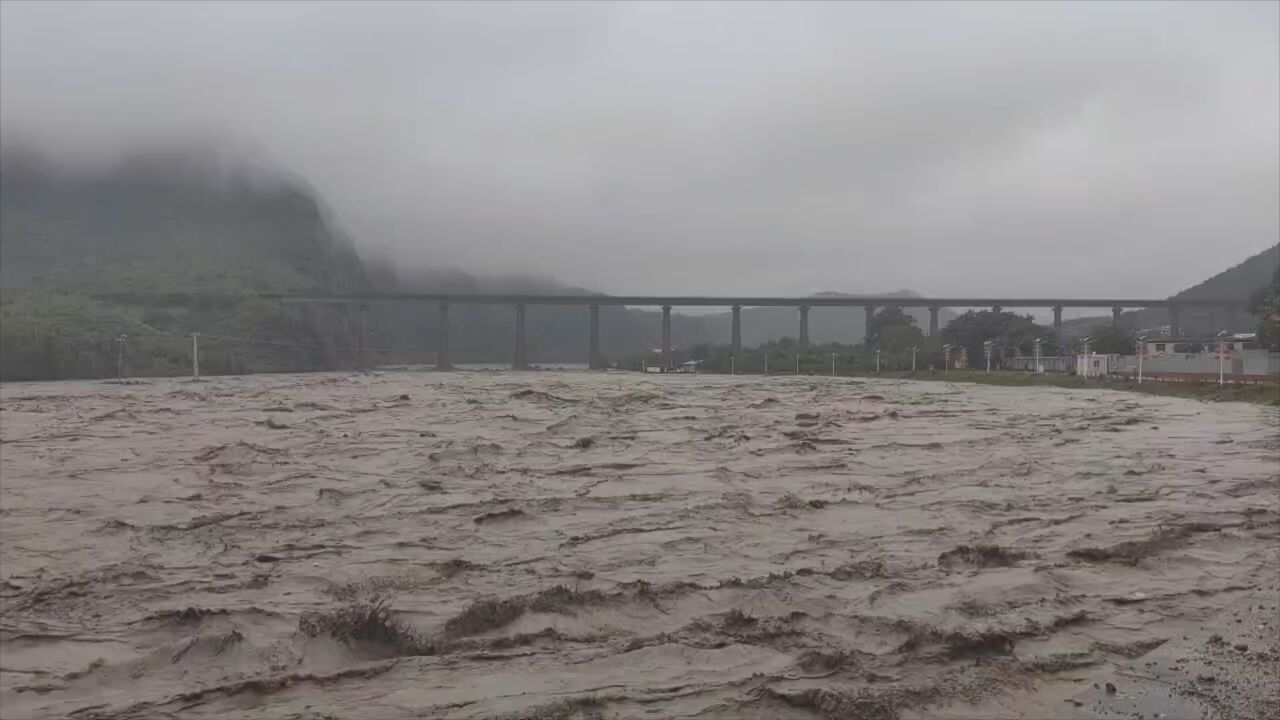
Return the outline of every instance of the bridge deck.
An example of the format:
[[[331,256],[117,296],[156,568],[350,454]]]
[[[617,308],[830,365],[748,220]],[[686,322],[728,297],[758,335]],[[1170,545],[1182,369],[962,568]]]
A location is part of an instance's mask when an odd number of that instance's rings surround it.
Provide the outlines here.
[[[350,294],[263,294],[264,298],[290,302],[338,303],[367,302],[395,302],[418,301],[464,304],[603,306],[672,306],[760,307],[764,306],[787,307],[863,307],[867,306],[934,307],[1002,307],[1006,308],[1049,307],[1148,308],[1175,305],[1239,305],[1243,303],[1181,302],[1165,299],[1044,297],[1040,298],[979,297],[826,296],[790,297],[766,296],[671,296],[495,294],[433,293],[354,293]]]

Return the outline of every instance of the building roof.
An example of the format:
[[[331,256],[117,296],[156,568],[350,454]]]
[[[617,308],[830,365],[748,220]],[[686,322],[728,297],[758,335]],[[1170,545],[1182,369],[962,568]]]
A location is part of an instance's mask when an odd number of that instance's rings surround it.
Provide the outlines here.
[[[1155,337],[1147,337],[1142,340],[1146,343],[1189,343],[1212,344],[1217,342],[1219,338],[1215,336],[1203,337],[1173,336],[1167,336],[1163,337],[1157,336]],[[1234,342],[1249,341],[1257,338],[1255,334],[1235,334],[1223,338]]]

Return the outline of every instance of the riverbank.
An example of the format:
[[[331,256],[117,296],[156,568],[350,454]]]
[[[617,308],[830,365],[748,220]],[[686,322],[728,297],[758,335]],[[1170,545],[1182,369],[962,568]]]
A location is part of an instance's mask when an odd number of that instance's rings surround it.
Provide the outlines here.
[[[1164,396],[1181,397],[1216,402],[1245,402],[1280,407],[1280,383],[1225,384],[1194,382],[1149,381],[1141,383],[1128,379],[1089,379],[1063,374],[1046,374],[1038,375],[1027,372],[1012,372],[950,371],[945,374],[939,371],[898,371],[877,373],[860,373],[855,376],[970,383],[1018,387],[1045,386],[1075,389],[1108,389]]]

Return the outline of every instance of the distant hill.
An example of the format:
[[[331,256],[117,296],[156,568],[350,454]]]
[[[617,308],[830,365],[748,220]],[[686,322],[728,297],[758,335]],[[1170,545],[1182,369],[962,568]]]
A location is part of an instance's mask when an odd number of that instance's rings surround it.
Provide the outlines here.
[[[865,334],[865,314],[862,308],[818,307],[809,309],[810,341],[817,343],[836,342],[848,344],[860,344]],[[799,331],[799,314],[797,308],[775,307],[762,307],[742,309],[742,341],[745,346],[752,346],[786,337],[797,338]],[[704,316],[705,328],[711,342],[726,342],[731,336],[732,312],[721,312]],[[905,308],[906,313],[914,319],[917,326],[927,333],[929,326],[929,311],[925,308]],[[907,289],[889,293],[875,293],[879,295],[908,298],[921,297],[918,293]],[[942,309],[939,314],[939,325],[943,326],[957,315],[949,309]],[[843,297],[859,297],[855,294],[823,292],[816,295]]]
[[[437,311],[422,304],[373,304],[364,314],[352,306],[284,305],[257,299],[259,292],[413,291],[591,293],[535,278],[481,278],[424,267],[411,272],[389,261],[364,262],[332,225],[312,192],[298,180],[222,167],[207,157],[180,153],[143,155],[92,174],[62,172],[27,154],[0,151],[0,380],[112,376],[116,371],[117,336],[126,335],[126,365],[133,376],[190,372],[190,332],[201,332],[201,365],[206,373],[320,370],[356,367],[361,346],[368,363],[427,362],[435,357]],[[514,320],[512,308],[465,306],[453,310],[452,350],[455,361],[504,362],[512,357]],[[588,324],[586,308],[530,308],[528,342],[533,361],[586,361]],[[607,307],[602,310],[602,349],[613,357],[640,351],[660,342],[660,313]],[[702,319],[678,315],[673,319],[673,341],[688,346],[705,338]],[[153,299],[163,294],[207,296],[208,301],[179,303]],[[104,299],[94,296],[125,293],[152,295],[152,299]]]
[[[191,332],[201,332],[201,366],[208,373],[344,369],[358,366],[357,348],[363,346],[367,363],[432,362],[437,339],[437,309],[422,303],[373,304],[365,314],[351,306],[283,305],[257,299],[259,291],[428,291],[597,294],[547,279],[482,277],[435,267],[428,255],[411,267],[400,260],[362,259],[333,225],[312,191],[297,179],[222,167],[197,155],[148,155],[93,174],[62,172],[24,154],[0,152],[0,380],[111,376],[115,373],[118,335],[127,334],[126,361],[132,375],[189,373]],[[455,362],[506,362],[513,356],[514,312],[508,307],[460,306],[452,310],[452,352]],[[581,307],[533,307],[528,310],[530,357],[535,362],[586,362],[589,311]],[[1184,300],[1244,301],[1268,281],[1280,262],[1279,244],[1174,296]],[[661,314],[655,310],[606,307],[602,309],[601,348],[608,358],[631,356],[660,344]],[[865,332],[861,308],[814,308],[809,314],[813,342],[859,343]],[[731,313],[680,314],[673,316],[673,344],[678,347],[729,342]],[[795,308],[744,308],[743,343],[750,346],[799,334]],[[1124,326],[1147,328],[1168,324],[1165,310],[1124,313]],[[1227,319],[1188,311],[1183,323],[1194,333]],[[1067,321],[1068,333],[1081,334],[1111,319],[1107,316]],[[165,293],[209,296],[209,301],[175,303],[153,298]],[[93,298],[100,293],[150,293],[147,301]],[[928,310],[909,308],[918,327],[928,330]],[[939,319],[944,327],[956,314],[944,308]],[[1251,326],[1249,318],[1236,318],[1241,330]],[[891,296],[920,297],[902,289]]]
[[[1193,302],[1247,302],[1254,292],[1272,282],[1280,262],[1280,244],[1277,244],[1191,287],[1172,295],[1171,299]],[[1180,321],[1187,334],[1207,334],[1223,329],[1238,331],[1252,331],[1257,321],[1243,313],[1237,313],[1234,318],[1228,318],[1220,312],[1206,309],[1190,308],[1181,312]],[[1169,312],[1162,308],[1124,312],[1121,317],[1121,326],[1128,329],[1141,330],[1156,328],[1170,324]],[[1078,318],[1064,322],[1064,331],[1071,336],[1081,336],[1097,325],[1109,325],[1112,317],[1106,316]]]
[[[1247,301],[1254,291],[1272,281],[1275,272],[1280,265],[1280,244],[1277,244],[1212,277],[1173,296],[1176,299],[1192,301]]]
[[[303,369],[337,364],[338,347],[350,345],[357,332],[347,313],[335,308],[283,307],[256,299],[254,293],[271,289],[343,291],[369,288],[360,260],[349,244],[335,234],[310,191],[291,180],[222,173],[203,158],[175,155],[147,155],[95,173],[70,173],[54,169],[27,155],[0,153],[0,378],[8,380],[112,375],[115,371],[116,336],[127,334],[127,363],[135,374],[189,372],[189,333],[198,330],[206,336],[202,363],[209,372]],[[93,299],[97,293],[192,293],[224,296],[224,301],[177,307]]]
[[[215,175],[178,158],[147,157],[92,175],[63,174],[20,157],[0,159],[0,254],[0,287],[6,295],[28,290],[76,290],[85,294],[109,292],[202,293],[246,293],[271,289],[310,290],[367,287],[361,263],[348,243],[336,236],[310,191],[290,181]]]

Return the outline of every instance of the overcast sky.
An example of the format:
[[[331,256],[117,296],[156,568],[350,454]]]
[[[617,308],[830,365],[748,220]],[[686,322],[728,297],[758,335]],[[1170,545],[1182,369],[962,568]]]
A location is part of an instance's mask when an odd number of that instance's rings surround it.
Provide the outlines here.
[[[65,159],[100,161],[149,143],[214,141],[307,177],[361,247],[391,250],[401,261],[496,273],[529,272],[608,292],[745,293],[873,292],[909,288],[929,294],[1029,294],[1166,296],[1262,250],[1280,238],[1280,3],[1258,3],[724,4],[344,3],[4,3],[0,8],[0,126],[6,143],[34,144]]]

